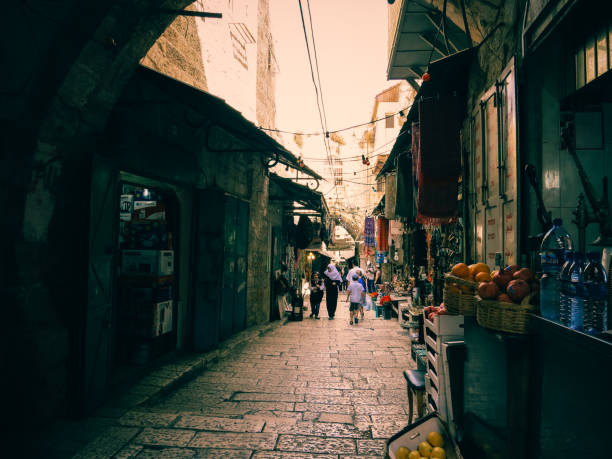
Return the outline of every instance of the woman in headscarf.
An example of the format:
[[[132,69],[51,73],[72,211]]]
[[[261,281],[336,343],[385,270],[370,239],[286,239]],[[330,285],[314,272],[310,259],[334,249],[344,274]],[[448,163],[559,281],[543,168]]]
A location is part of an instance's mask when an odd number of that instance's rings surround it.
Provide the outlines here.
[[[335,266],[333,264],[329,264],[327,269],[324,273],[326,277],[325,279],[326,299],[326,305],[328,313],[329,319],[333,321],[337,305],[338,292],[338,288],[342,281],[342,277]]]

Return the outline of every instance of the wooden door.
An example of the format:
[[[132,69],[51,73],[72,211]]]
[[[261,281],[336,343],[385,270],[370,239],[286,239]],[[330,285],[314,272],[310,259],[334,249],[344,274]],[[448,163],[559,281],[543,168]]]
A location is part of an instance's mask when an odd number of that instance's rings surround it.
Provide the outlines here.
[[[88,275],[88,298],[85,316],[84,351],[84,394],[85,408],[88,412],[104,400],[108,388],[111,365],[112,345],[112,317],[114,300],[116,251],[117,241],[116,227],[119,215],[118,173],[102,158],[94,157],[92,165],[92,179],[90,195],[90,233]]]

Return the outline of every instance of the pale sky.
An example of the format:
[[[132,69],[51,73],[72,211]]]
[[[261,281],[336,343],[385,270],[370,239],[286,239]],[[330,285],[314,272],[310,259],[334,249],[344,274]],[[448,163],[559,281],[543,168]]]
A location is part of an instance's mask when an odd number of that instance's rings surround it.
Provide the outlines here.
[[[311,9],[328,127],[330,131],[369,121],[371,117],[375,95],[395,83],[386,81],[387,53],[387,2],[383,0],[310,0]],[[309,132],[321,130],[300,15],[298,0],[271,0],[270,4],[273,36],[276,46],[275,52],[280,68],[276,83],[277,115],[277,128],[283,130]],[[306,0],[302,0],[308,35],[310,35]]]

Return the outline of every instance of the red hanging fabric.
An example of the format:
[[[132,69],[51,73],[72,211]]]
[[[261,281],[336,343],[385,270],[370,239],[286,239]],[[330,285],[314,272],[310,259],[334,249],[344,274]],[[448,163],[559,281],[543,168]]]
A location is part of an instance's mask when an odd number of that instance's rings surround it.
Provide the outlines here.
[[[419,103],[419,122],[417,169],[418,182],[417,201],[417,223],[429,225],[438,225],[451,223],[457,220],[458,200],[458,183],[461,167],[459,132],[460,128],[456,97],[448,96],[441,100],[434,98],[422,99]]]
[[[389,236],[389,220],[383,217],[378,217],[378,227],[377,244],[379,252],[385,252],[389,250],[388,240]]]

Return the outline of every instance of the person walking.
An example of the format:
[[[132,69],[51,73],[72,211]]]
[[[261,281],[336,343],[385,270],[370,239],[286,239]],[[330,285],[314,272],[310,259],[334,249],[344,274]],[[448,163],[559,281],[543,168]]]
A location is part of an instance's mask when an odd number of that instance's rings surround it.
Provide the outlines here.
[[[375,290],[375,278],[377,273],[377,269],[376,268],[372,263],[371,261],[367,261],[366,274],[367,293],[373,293]]]
[[[315,272],[312,277],[310,284],[310,299],[311,311],[310,318],[319,319],[319,314],[320,304],[322,300],[324,293],[325,288],[324,283],[320,278],[319,274]]]
[[[360,305],[365,298],[365,291],[362,285],[358,281],[359,278],[358,275],[354,275],[350,284],[347,289],[347,301],[349,301],[350,325],[353,325],[353,322],[358,325],[358,312]]]
[[[324,273],[326,277],[325,281],[326,301],[326,305],[328,313],[329,320],[333,320],[334,318],[337,305],[338,293],[338,288],[342,281],[342,278],[336,267],[333,264],[329,264],[327,269]]]
[[[365,294],[364,294],[360,303],[359,308],[360,318],[363,322],[364,318],[365,295]],[[364,272],[359,272],[358,277],[358,281],[362,286],[365,293],[366,291],[366,284],[365,277],[363,273]]]

